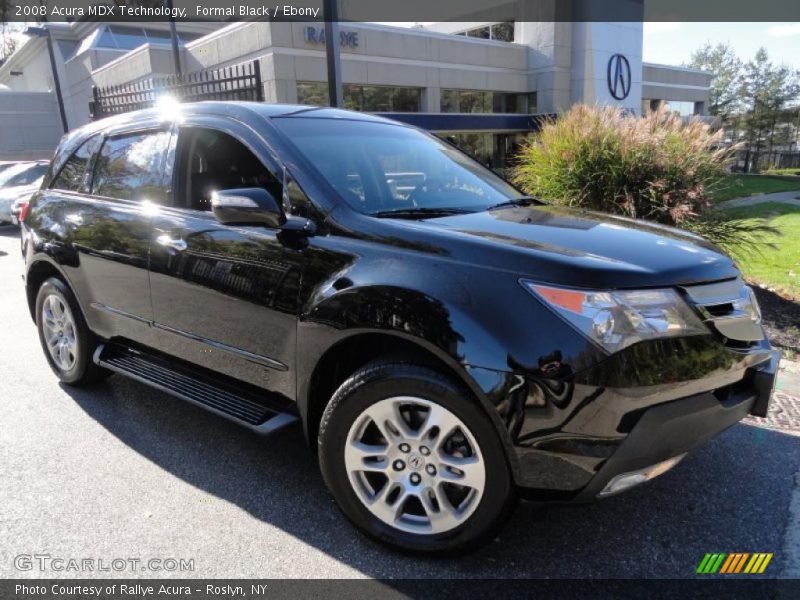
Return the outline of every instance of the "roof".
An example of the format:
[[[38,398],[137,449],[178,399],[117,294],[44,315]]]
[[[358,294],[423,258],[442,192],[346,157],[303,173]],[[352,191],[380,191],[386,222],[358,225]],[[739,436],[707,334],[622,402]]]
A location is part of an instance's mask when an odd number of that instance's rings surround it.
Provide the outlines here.
[[[138,122],[144,119],[151,119],[163,116],[166,121],[180,114],[203,114],[227,116],[241,119],[248,115],[256,115],[266,119],[280,117],[299,116],[315,118],[338,119],[379,122],[397,124],[397,122],[386,118],[364,113],[342,109],[291,104],[272,104],[256,102],[232,101],[206,101],[171,105],[167,108],[150,108],[108,117],[84,126],[81,130],[86,133],[102,130],[109,127]]]

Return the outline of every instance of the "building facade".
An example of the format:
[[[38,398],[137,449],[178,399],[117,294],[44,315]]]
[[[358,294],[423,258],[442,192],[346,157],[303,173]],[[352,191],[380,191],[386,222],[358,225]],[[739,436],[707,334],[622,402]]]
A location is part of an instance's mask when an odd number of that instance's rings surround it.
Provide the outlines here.
[[[405,28],[367,23],[343,23],[340,27],[340,45],[345,107],[357,110],[383,113],[424,126],[450,138],[489,165],[503,166],[518,144],[530,131],[531,120],[519,116],[557,113],[576,103],[611,105],[637,115],[664,102],[682,115],[704,115],[712,75],[698,70],[642,63],[642,23],[503,22],[495,23],[439,23],[420,28]],[[258,60],[265,102],[327,105],[325,31],[322,23],[243,22],[228,24],[179,24],[180,58],[183,72],[208,70]],[[88,122],[92,86],[107,88],[176,72],[165,24],[150,23],[135,27],[95,23],[49,24],[54,39],[64,106],[70,128]],[[15,92],[51,94],[55,88],[43,39],[28,42],[0,68],[0,83],[9,89],[0,92],[0,120],[4,119],[4,98]],[[51,151],[60,131],[48,141]],[[0,159],[4,142],[0,139]]]

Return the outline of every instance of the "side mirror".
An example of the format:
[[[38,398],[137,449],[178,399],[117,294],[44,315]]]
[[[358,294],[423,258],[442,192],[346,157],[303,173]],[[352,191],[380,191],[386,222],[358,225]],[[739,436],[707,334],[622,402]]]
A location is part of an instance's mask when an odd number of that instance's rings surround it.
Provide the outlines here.
[[[259,225],[277,229],[283,226],[286,222],[286,217],[278,201],[265,188],[237,188],[217,191],[213,193],[211,201],[212,211],[216,219],[221,223],[229,225]]]

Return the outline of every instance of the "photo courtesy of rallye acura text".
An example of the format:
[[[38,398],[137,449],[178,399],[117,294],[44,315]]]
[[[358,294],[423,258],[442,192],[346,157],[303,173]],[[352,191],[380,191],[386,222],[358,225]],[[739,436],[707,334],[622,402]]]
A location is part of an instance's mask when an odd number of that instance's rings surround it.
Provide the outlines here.
[[[463,153],[424,131],[367,114],[304,106],[211,102],[140,111],[101,120],[64,137],[40,189],[20,212],[27,298],[48,362],[64,384],[85,385],[116,373],[161,389],[266,435],[298,420],[339,508],[362,532],[398,549],[442,554],[464,552],[494,538],[520,497],[541,501],[584,502],[606,497],[662,474],[703,443],[748,415],[766,415],[779,357],[765,337],[756,300],[729,258],[696,235],[629,219],[547,205],[528,197]]]

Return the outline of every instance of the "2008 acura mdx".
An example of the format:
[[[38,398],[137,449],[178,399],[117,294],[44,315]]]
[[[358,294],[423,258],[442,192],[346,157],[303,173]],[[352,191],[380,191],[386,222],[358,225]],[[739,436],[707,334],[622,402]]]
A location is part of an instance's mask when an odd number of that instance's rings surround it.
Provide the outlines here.
[[[418,129],[373,116],[334,109],[243,103],[198,103],[165,113],[152,109],[99,121],[64,136],[43,184],[21,214],[27,298],[48,362],[62,382],[81,386],[118,372],[266,434],[299,420],[319,460],[324,479],[342,511],[362,532],[400,549],[460,553],[493,538],[520,496],[538,500],[581,502],[613,494],[665,472],[690,451],[749,414],[765,416],[779,358],[765,338],[755,297],[730,259],[699,237],[674,229],[618,217],[548,205],[528,197],[455,148]]]

